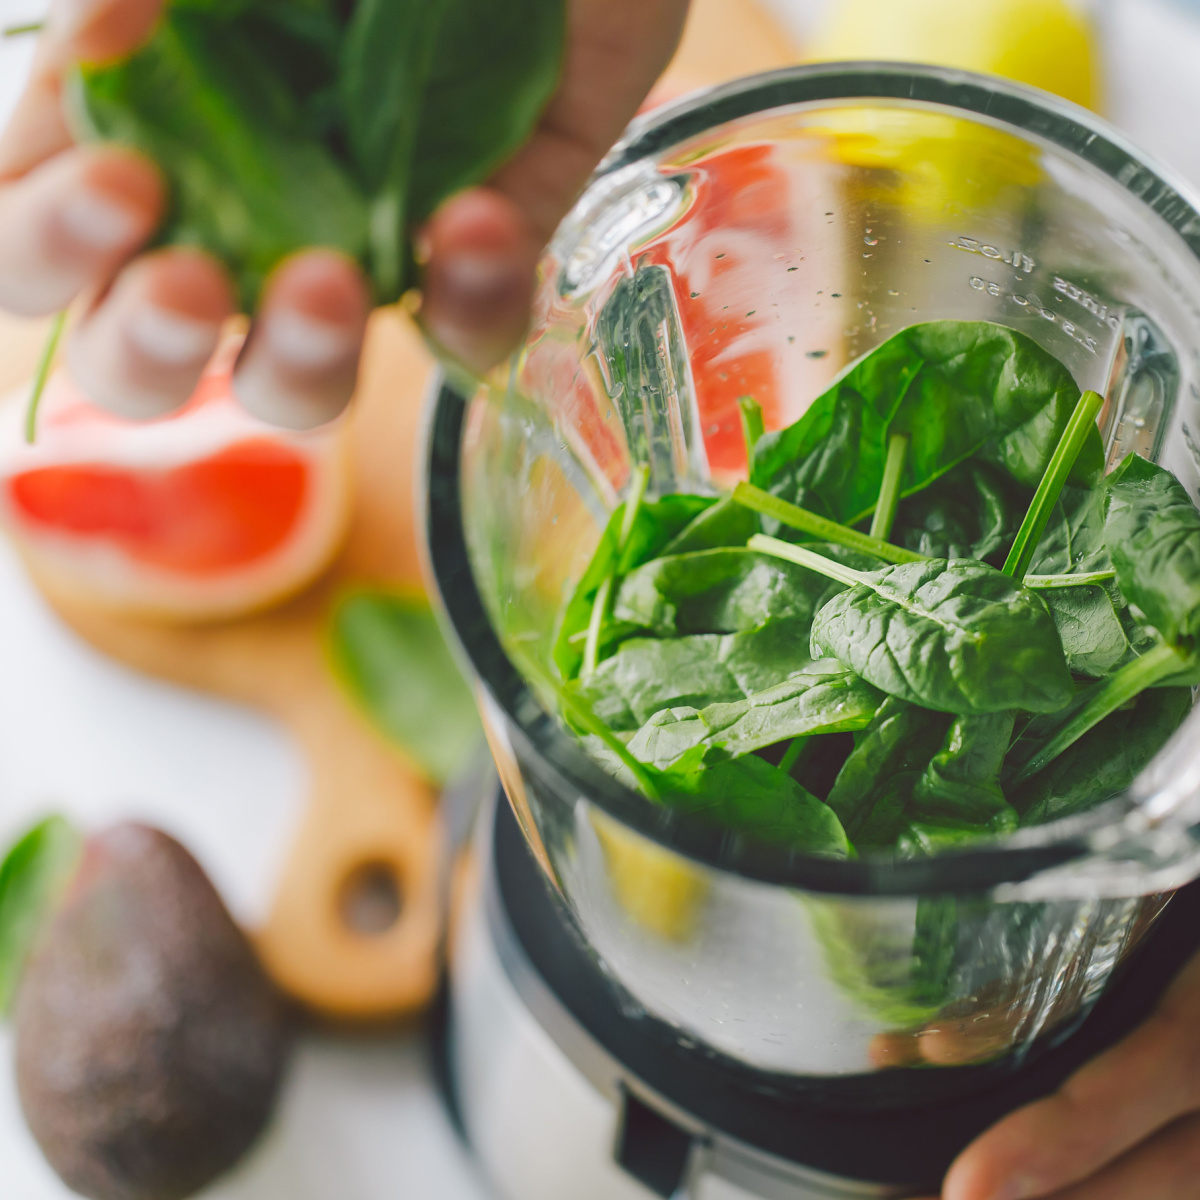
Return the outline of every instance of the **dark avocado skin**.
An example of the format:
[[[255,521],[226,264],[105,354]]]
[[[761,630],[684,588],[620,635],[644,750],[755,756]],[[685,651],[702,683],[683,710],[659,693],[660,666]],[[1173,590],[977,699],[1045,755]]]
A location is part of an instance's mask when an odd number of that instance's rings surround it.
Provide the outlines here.
[[[194,1193],[236,1163],[260,1134],[273,1109],[292,1040],[288,1008],[265,976],[250,945],[193,857],[171,837],[144,826],[126,823],[90,840],[70,892],[45,932],[24,976],[15,1011],[16,1078],[26,1120],[51,1165],[69,1187],[92,1200],[179,1200]]]

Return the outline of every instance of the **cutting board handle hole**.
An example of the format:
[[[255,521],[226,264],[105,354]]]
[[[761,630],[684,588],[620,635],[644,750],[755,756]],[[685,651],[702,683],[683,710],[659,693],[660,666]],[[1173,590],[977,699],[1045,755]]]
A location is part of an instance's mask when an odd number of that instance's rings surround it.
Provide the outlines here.
[[[381,860],[372,860],[358,865],[345,876],[338,895],[338,909],[343,924],[354,934],[371,937],[381,936],[393,929],[399,920],[403,909],[403,895],[396,868],[392,863]]]

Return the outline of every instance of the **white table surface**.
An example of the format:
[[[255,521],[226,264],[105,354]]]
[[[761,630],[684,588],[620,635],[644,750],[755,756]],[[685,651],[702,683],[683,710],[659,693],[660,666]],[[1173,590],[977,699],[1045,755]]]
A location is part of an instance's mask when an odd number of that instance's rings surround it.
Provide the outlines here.
[[[177,834],[195,852],[239,917],[250,922],[263,912],[305,790],[300,755],[278,728],[254,713],[140,677],[98,655],[61,627],[45,609],[7,548],[0,543],[0,843],[38,814],[54,808],[93,828],[125,815],[147,819]],[[487,1196],[445,1117],[429,1076],[425,1048],[417,1036],[362,1039],[310,1036],[300,1046],[274,1127],[238,1172],[207,1193],[207,1200],[484,1200]],[[1109,115],[1152,153],[1200,186],[1200,19],[1189,23],[1184,11],[1200,12],[1200,0],[1098,0],[1109,52]],[[0,1196],[5,1200],[68,1200],[69,1194],[45,1165],[21,1121],[12,1082],[9,1035],[0,1027]],[[0,127],[18,93],[32,50],[31,39],[0,43]],[[765,0],[783,21],[803,35],[820,0]],[[0,25],[38,16],[43,0],[0,0]]]

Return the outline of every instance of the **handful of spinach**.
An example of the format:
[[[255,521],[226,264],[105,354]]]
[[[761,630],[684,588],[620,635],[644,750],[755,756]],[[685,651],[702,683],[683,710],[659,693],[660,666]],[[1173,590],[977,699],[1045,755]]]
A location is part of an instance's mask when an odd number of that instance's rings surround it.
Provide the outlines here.
[[[645,471],[639,472],[560,619],[555,652],[565,719],[607,768],[661,802],[694,811],[747,836],[837,858],[856,851],[916,856],[1080,811],[1126,788],[1186,717],[1200,672],[1200,512],[1171,473],[1132,455],[1103,480],[1098,394],[1080,393],[1064,367],[1024,335],[988,323],[949,321],[908,328],[848,368],[792,427],[767,434],[752,399],[742,403],[753,480],[724,499],[680,494],[647,499]]]
[[[151,40],[121,62],[81,68],[70,86],[71,112],[81,136],[122,142],[155,158],[171,184],[171,207],[159,242],[203,247],[231,269],[247,310],[252,309],[267,274],[284,256],[310,245],[333,247],[362,262],[380,304],[396,300],[411,281],[410,233],[450,193],[481,180],[525,141],[558,83],[564,42],[566,0],[257,0],[170,0]]]

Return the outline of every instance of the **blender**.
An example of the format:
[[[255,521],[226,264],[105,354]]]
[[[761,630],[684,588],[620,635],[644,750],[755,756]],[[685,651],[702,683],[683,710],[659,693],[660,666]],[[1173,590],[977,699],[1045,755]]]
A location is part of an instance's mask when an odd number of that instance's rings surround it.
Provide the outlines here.
[[[648,472],[650,493],[724,491],[746,471],[737,400],[754,395],[771,430],[793,422],[842,367],[908,324],[954,318],[996,321],[1031,336],[1106,400],[1100,424],[1109,467],[1134,450],[1169,467],[1195,497],[1200,479],[1200,213],[1186,190],[1087,112],[1019,86],[945,69],[889,64],[835,64],[783,70],[704,92],[638,120],[601,166],[545,254],[529,337],[505,371],[477,390],[442,386],[429,428],[428,558],[446,614],[470,664],[503,794],[476,825],[474,871],[453,937],[446,1065],[465,1131],[500,1194],[515,1200],[676,1197],[799,1200],[929,1194],[958,1150],[1005,1112],[1046,1091],[1130,1025],[1187,952],[1200,867],[1200,711],[1196,711],[1126,793],[1060,822],[928,858],[832,861],[752,842],[631,792],[588,757],[546,700],[557,614],[635,473]]]

